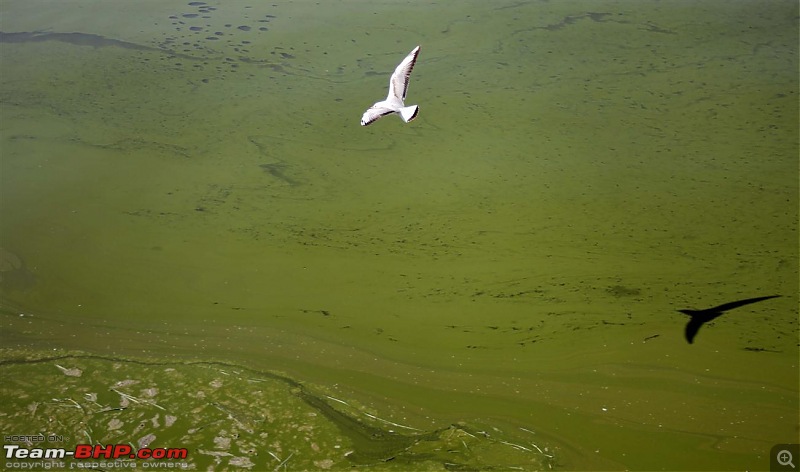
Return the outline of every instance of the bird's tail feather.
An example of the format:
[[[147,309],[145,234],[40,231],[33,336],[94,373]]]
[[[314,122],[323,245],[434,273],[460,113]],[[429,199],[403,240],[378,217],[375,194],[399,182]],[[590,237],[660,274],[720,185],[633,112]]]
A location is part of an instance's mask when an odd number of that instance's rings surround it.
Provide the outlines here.
[[[404,107],[400,109],[400,115],[403,120],[407,123],[411,121],[416,118],[419,110],[419,105],[414,105],[412,106]]]

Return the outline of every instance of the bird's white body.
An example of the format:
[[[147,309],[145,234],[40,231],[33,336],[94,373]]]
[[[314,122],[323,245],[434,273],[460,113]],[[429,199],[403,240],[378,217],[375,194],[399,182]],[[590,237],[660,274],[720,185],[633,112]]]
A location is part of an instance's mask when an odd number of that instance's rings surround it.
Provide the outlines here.
[[[417,45],[397,67],[391,77],[389,83],[389,92],[386,100],[378,102],[371,106],[363,115],[361,121],[361,126],[367,126],[380,118],[389,114],[398,114],[404,122],[409,122],[416,118],[419,108],[417,105],[405,106],[404,102],[407,92],[409,79],[421,47]]]

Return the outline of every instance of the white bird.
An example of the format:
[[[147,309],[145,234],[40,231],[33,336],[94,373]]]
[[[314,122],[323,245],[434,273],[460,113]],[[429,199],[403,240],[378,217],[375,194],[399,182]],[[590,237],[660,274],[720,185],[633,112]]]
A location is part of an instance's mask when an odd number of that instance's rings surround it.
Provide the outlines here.
[[[363,115],[361,119],[361,126],[367,126],[380,118],[389,114],[396,113],[407,123],[415,119],[418,113],[419,109],[418,105],[406,106],[403,104],[407,93],[409,79],[421,47],[417,45],[397,67],[391,77],[389,83],[389,92],[386,100],[378,102],[371,106]]]

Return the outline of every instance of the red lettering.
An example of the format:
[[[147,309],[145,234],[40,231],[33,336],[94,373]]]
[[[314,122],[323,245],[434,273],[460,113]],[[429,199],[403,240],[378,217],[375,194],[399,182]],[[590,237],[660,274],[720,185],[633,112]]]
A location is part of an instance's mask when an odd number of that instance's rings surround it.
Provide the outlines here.
[[[167,453],[166,458],[177,459],[186,459],[188,455],[188,449],[184,448],[173,448],[171,449],[167,449]]]
[[[87,444],[80,444],[76,446],[74,453],[74,458],[79,459],[86,459],[91,457],[92,450],[92,446]]]
[[[127,444],[105,445],[107,446],[99,445],[80,444],[75,447],[73,457],[76,459],[98,459],[102,458],[111,459],[125,458],[152,459],[186,459],[189,451],[185,448],[143,448],[135,452],[131,446]]]
[[[113,458],[127,457],[132,456],[132,449],[130,445],[124,444],[119,444],[114,446],[114,451]]]
[[[114,449],[114,446],[110,445],[103,446],[98,444],[99,445],[95,445],[92,457],[96,459],[101,457],[101,456],[107,459],[112,458]]]

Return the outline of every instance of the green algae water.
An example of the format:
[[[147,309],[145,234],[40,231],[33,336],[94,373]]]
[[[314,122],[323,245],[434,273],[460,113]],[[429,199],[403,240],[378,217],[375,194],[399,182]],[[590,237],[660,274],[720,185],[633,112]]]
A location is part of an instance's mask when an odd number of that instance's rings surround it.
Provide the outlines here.
[[[786,1],[564,2],[159,2],[7,0],[0,4],[0,427],[6,445],[73,448],[78,444],[188,449],[185,459],[157,463],[128,459],[107,468],[160,464],[200,470],[619,470],[767,470],[773,444],[798,442],[798,4]],[[422,47],[405,103],[421,105],[418,118],[408,125],[392,115],[364,129],[358,122],[365,109],[385,95],[390,71],[418,43]],[[683,335],[689,311],[772,295],[781,296],[728,310],[702,327],[690,345]],[[13,437],[39,435],[55,442],[12,441]],[[7,470],[33,460],[3,458]]]

